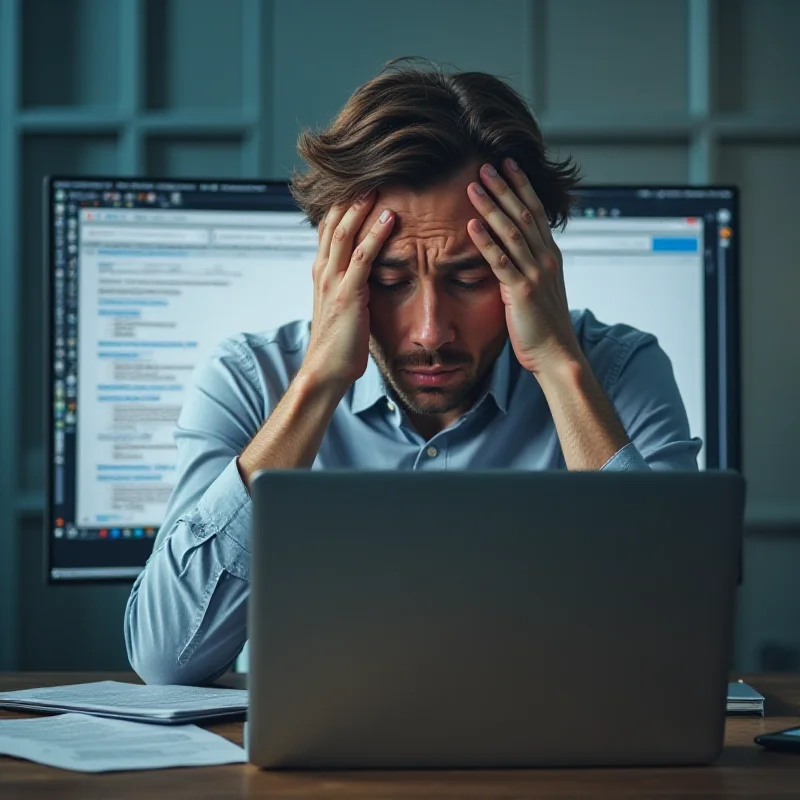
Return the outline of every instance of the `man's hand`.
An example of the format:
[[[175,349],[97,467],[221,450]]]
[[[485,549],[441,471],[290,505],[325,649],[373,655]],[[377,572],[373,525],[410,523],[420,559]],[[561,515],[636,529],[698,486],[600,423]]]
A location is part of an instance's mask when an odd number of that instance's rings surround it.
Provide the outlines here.
[[[501,296],[506,306],[506,317],[510,340],[517,358],[523,367],[539,378],[543,373],[563,364],[582,360],[582,354],[571,323],[562,270],[562,255],[553,238],[543,206],[525,175],[511,159],[506,159],[503,166],[507,181],[490,165],[484,164],[480,171],[481,183],[471,183],[468,188],[468,197],[494,233],[494,239],[486,226],[476,218],[468,223],[468,233],[488,262],[500,283]]]
[[[489,263],[500,283],[500,292],[506,307],[506,317],[510,340],[520,364],[537,378],[550,408],[568,469],[600,469],[629,442],[627,434],[583,354],[574,332],[568,307],[562,269],[562,256],[553,238],[544,209],[525,175],[510,158],[503,165],[506,181],[488,164],[481,168],[480,176],[491,195],[477,182],[468,186],[468,197],[493,231],[495,237],[475,218],[468,223],[468,233]]]
[[[238,459],[240,475],[248,487],[255,472],[264,469],[311,468],[332,417],[347,388],[366,370],[369,350],[370,323],[368,309],[369,291],[367,282],[373,260],[392,230],[395,215],[388,211],[374,224],[365,240],[353,251],[353,240],[373,206],[376,198],[368,195],[350,207],[338,206],[332,207],[319,227],[319,250],[313,266],[314,304],[310,343],[302,367],[274,410]]]
[[[373,261],[390,234],[394,223],[394,215],[386,209],[374,224],[365,240],[353,250],[354,237],[375,204],[375,194],[371,193],[361,198],[350,207],[338,205],[331,208],[319,227],[319,249],[312,271],[314,282],[314,302],[310,342],[301,372],[317,381],[343,392],[364,373],[368,362],[370,329],[368,280]]]

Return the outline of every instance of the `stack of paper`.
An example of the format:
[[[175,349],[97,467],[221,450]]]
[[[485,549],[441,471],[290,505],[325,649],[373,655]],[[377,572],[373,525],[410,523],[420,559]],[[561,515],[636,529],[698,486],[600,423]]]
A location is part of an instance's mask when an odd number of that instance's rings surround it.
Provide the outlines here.
[[[759,693],[749,685],[741,681],[729,683],[727,697],[727,713],[747,715],[764,715],[764,696]]]
[[[0,693],[0,707],[28,711],[41,711],[50,713],[79,712],[95,716],[134,721],[169,724],[205,721],[218,721],[241,716],[247,711],[248,699],[247,690],[182,686],[156,686],[132,684],[114,681],[97,682],[6,692]]]
[[[0,720],[0,754],[26,759],[59,768],[90,772],[246,763],[246,754],[243,749],[222,737],[193,725],[154,729],[153,725],[118,720],[98,719],[82,714],[65,714],[43,718]]]

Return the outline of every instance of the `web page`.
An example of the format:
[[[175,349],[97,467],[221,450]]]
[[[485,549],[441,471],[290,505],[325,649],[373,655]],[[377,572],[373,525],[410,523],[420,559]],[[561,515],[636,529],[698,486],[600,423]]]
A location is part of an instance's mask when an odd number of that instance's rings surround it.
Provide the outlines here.
[[[295,319],[310,318],[313,292],[311,269],[317,246],[316,232],[303,223],[300,212],[134,211],[82,210],[79,223],[80,268],[78,335],[78,416],[76,524],[90,526],[159,526],[175,480],[176,458],[174,428],[195,369],[226,336],[242,331],[264,331]]]
[[[175,481],[176,455],[174,428],[194,371],[223,338],[241,331],[264,331],[295,319],[310,318],[313,292],[310,270],[316,251],[317,234],[302,223],[302,214],[290,212],[83,210],[80,219],[80,254],[77,484],[77,524],[89,526],[158,526]],[[555,237],[564,255],[565,278],[570,308],[590,308],[603,323],[622,322],[655,334],[670,359],[688,414],[692,435],[705,436],[705,402],[703,221],[696,219],[654,218],[578,219]]]

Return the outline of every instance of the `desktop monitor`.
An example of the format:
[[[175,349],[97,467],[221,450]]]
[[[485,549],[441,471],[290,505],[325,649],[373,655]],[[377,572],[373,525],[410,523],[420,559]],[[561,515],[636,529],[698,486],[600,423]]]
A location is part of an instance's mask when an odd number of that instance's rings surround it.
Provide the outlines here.
[[[295,204],[285,182],[63,176],[46,179],[47,377],[48,477],[46,495],[46,574],[49,581],[132,580],[141,570],[152,548],[175,478],[174,427],[195,368],[221,339],[239,331],[265,330],[294,319],[311,318],[313,289],[311,270],[318,238]],[[557,240],[562,250],[569,306],[591,308],[602,322],[624,322],[654,333],[671,359],[688,414],[692,434],[703,438],[700,467],[739,468],[738,383],[738,197],[734,187],[582,187],[575,213]]]

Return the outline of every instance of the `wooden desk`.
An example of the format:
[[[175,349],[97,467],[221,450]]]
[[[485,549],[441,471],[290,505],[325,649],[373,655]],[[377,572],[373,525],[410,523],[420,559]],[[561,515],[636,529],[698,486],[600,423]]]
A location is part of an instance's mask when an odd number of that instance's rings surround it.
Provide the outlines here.
[[[521,800],[525,798],[678,798],[800,798],[800,754],[771,753],[753,743],[753,736],[800,724],[800,676],[755,675],[743,677],[767,697],[765,718],[730,718],[727,725],[726,748],[720,760],[713,767],[567,770],[555,769],[508,771],[307,773],[266,773],[249,765],[122,772],[95,775],[69,772],[29,762],[0,757],[0,798],[87,798],[161,798],[281,798],[360,798],[372,800],[395,798]],[[65,673],[0,674],[0,691],[108,679],[134,681],[134,674]],[[242,722],[208,726],[212,730],[242,745]],[[219,683],[243,689],[242,676],[231,676]],[[0,710],[0,719],[30,716]]]

